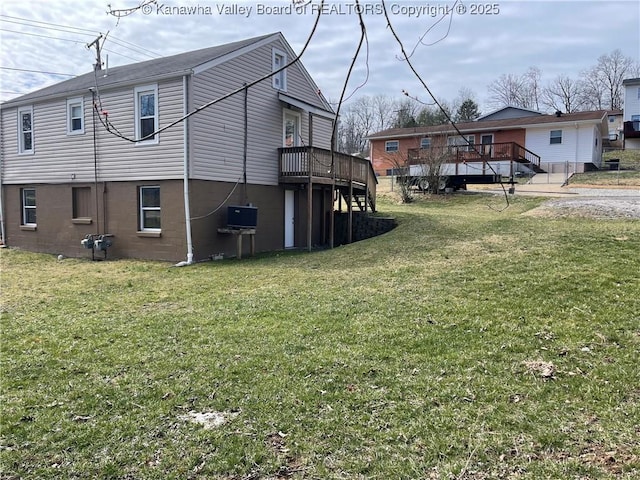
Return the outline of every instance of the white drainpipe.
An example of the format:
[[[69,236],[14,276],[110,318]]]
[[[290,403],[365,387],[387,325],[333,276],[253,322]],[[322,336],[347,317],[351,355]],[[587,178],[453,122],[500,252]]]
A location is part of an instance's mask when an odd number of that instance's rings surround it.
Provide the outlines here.
[[[3,162],[0,161],[0,235],[2,239],[2,246],[6,246],[7,243],[5,233],[5,227],[4,210],[3,197],[2,176]]]
[[[183,120],[183,179],[184,195],[185,217],[186,236],[187,246],[187,260],[178,263],[177,266],[189,265],[193,263],[193,247],[191,227],[190,207],[189,184],[189,166],[188,119]],[[183,75],[183,114],[188,115],[188,102],[187,75]]]

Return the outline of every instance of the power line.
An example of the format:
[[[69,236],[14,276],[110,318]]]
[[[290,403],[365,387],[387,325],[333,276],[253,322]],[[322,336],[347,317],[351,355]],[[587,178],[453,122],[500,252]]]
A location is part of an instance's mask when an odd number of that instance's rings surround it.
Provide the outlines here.
[[[102,50],[108,52],[113,53],[132,60],[136,62],[138,62],[141,60],[126,55],[116,51],[104,48],[102,48]]]
[[[67,76],[73,77],[77,76],[76,74],[72,74],[62,73],[52,72],[37,70],[26,69],[7,67],[0,66],[0,69],[4,70],[8,70],[26,72],[39,73],[52,75]]]
[[[0,19],[1,22],[11,23],[14,24],[26,26],[34,28],[38,28],[48,30],[60,31],[60,32],[77,34],[79,35],[94,36],[95,32],[93,33],[75,32],[69,29],[59,28],[54,27],[50,26],[46,26],[33,25],[28,23],[12,20],[8,20]]]
[[[0,18],[0,21],[37,28],[53,30],[68,33],[91,36],[95,36],[96,32],[92,30],[71,26],[47,22],[33,20],[24,18],[5,15],[0,15],[0,16],[12,20],[5,20]],[[162,55],[128,41],[111,35],[110,39],[115,43],[124,48],[132,50],[138,50],[136,53],[145,55],[154,58]]]
[[[386,7],[385,0],[381,0],[384,15],[387,22],[387,26],[398,44],[401,50],[403,57],[412,72],[428,93],[430,95],[434,102],[460,137],[464,138],[470,148],[482,158],[482,153],[476,148],[475,144],[469,142],[452,119],[447,111],[442,106],[424,80],[417,71],[413,65],[406,51],[403,43],[396,32],[390,20]],[[510,204],[507,192],[502,181],[500,183],[503,190],[506,203],[505,209],[509,207]],[[487,161],[487,165],[491,170],[497,177],[497,173],[491,164]]]
[[[19,34],[24,35],[37,37],[57,40],[70,42],[75,43],[84,43],[84,41],[82,40],[75,40],[56,37],[45,35],[17,31],[5,29],[0,28],[0,31]]]
[[[132,139],[120,133],[111,122],[106,114],[104,120],[102,117],[104,110],[98,111],[98,104],[94,101],[94,108],[100,121],[107,131],[113,135],[133,143],[137,143],[143,141],[153,138],[158,134],[182,122],[203,110],[237,94],[270,78],[271,78],[300,61],[315,34],[322,13],[325,0],[322,0],[312,29],[300,53],[293,60],[279,68],[257,79],[250,82],[200,106],[178,119],[150,133],[144,137],[139,139]],[[127,10],[126,16],[131,14],[146,4],[143,2],[140,6]],[[100,102],[100,97],[98,94],[98,102]],[[98,86],[96,81],[96,91]],[[362,18],[360,13],[361,23]]]
[[[112,35],[108,38],[117,42],[122,42],[122,43],[130,45],[142,51],[148,52],[152,56],[157,57],[161,57],[162,55],[160,54],[145,48],[137,45],[133,43]]]
[[[2,17],[16,20],[20,20],[29,22],[37,24],[49,25],[57,27],[61,27],[85,32],[95,35],[95,31],[87,29],[76,27],[63,25],[54,23],[39,21],[18,17],[1,14],[0,13],[0,17]]]

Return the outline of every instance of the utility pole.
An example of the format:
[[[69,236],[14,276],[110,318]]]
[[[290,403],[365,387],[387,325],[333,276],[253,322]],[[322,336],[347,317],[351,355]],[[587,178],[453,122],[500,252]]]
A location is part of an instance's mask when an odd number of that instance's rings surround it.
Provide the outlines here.
[[[95,46],[96,50],[96,62],[94,66],[94,70],[97,70],[95,71],[101,70],[102,66],[101,53],[101,49],[100,40],[103,38],[102,34],[100,34],[94,41],[88,44],[87,43],[87,48],[91,50],[91,47]]]

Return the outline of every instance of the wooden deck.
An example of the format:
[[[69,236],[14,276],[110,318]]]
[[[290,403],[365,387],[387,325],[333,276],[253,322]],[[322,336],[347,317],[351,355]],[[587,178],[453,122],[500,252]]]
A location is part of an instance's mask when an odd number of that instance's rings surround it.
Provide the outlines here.
[[[545,172],[540,166],[540,157],[524,147],[515,142],[503,142],[499,143],[468,145],[464,145],[440,147],[433,147],[426,149],[417,148],[408,150],[408,158],[409,164],[414,165],[422,163],[422,159],[424,159],[433,148],[446,149],[450,156],[445,163],[462,163],[500,161],[512,161],[529,166],[532,170],[538,173]]]
[[[287,147],[279,149],[280,163],[279,179],[280,183],[306,183],[332,185],[341,191],[345,198],[352,199],[360,205],[362,200],[366,199],[366,203],[375,211],[375,204],[377,179],[370,161],[359,157],[315,147]]]

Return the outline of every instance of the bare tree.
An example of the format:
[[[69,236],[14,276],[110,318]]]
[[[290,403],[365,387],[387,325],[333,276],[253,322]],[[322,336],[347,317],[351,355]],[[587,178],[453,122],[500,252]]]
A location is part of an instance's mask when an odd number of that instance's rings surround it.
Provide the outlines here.
[[[500,108],[510,106],[530,109],[539,110],[540,106],[541,87],[540,83],[541,79],[541,70],[537,67],[530,67],[523,75],[511,74],[503,74],[489,86],[489,104],[495,108]]]
[[[605,100],[605,86],[596,67],[589,68],[581,73],[581,102],[586,110],[601,110],[604,108]]]
[[[489,86],[489,104],[495,108],[500,108],[510,106],[522,107],[523,100],[524,82],[520,76],[513,74],[503,74]]]
[[[523,107],[536,110],[540,110],[540,100],[541,90],[540,83],[542,74],[540,69],[532,65],[523,76],[524,85],[525,91],[524,90],[525,104]]]
[[[561,111],[567,113],[574,113],[582,110],[584,103],[583,86],[581,82],[564,75],[560,75],[542,89],[542,104],[552,110],[557,111]]]
[[[382,155],[383,160],[392,166],[396,181],[399,188],[400,199],[402,203],[411,203],[413,200],[413,192],[412,188],[413,184],[412,178],[410,174],[410,164],[408,156],[406,154],[399,152],[387,152]]]
[[[368,142],[367,138],[370,134],[390,127],[392,120],[396,114],[394,106],[396,102],[384,95],[379,95],[374,97],[366,96],[360,97],[347,105],[343,108],[339,122],[338,130],[339,150],[354,154],[368,151]]]
[[[447,135],[437,135],[431,137],[429,148],[424,148],[420,149],[419,159],[410,163],[418,163],[411,166],[413,176],[417,178],[417,183],[421,190],[427,191],[433,194],[437,194],[444,189],[445,183],[442,166],[451,161],[452,154],[447,145]]]
[[[393,128],[399,128],[414,127],[418,125],[417,120],[420,110],[420,105],[417,101],[410,97],[406,97],[396,104],[396,115],[393,124]]]
[[[372,98],[375,120],[376,130],[383,130],[391,127],[395,116],[395,110],[397,110],[397,104],[398,102],[383,94],[379,94]]]
[[[622,108],[624,92],[622,82],[628,72],[631,72],[634,66],[634,62],[632,58],[624,56],[620,50],[617,49],[610,53],[600,56],[595,69],[604,86],[606,94],[608,108],[612,110]]]

